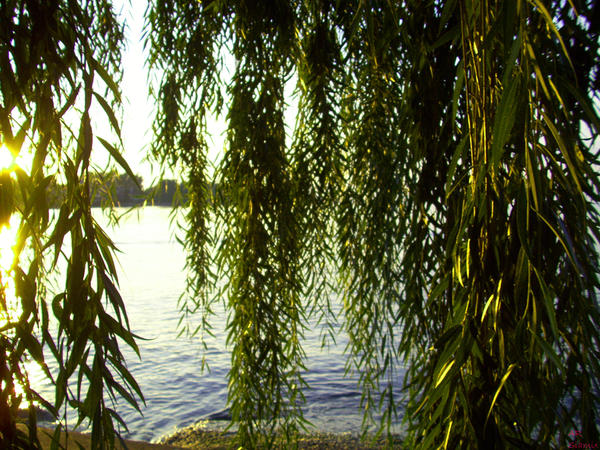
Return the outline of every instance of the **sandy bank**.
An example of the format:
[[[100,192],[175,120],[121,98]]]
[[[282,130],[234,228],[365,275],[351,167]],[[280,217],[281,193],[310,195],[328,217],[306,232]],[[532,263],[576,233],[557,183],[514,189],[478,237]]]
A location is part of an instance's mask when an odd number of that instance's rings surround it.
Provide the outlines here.
[[[142,441],[126,440],[126,443],[129,450],[142,450],[146,449],[159,450],[167,450],[182,449],[178,446],[165,444],[154,444]],[[70,431],[68,434],[68,449],[78,449],[77,443],[86,449],[91,448],[91,439],[89,434]],[[38,428],[38,437],[43,449],[50,449],[52,440],[53,430],[45,428]],[[63,431],[60,442],[63,447],[67,441],[65,433]],[[26,432],[26,425],[22,424],[17,424],[18,428],[25,432]],[[122,445],[118,445],[117,449],[123,449]]]

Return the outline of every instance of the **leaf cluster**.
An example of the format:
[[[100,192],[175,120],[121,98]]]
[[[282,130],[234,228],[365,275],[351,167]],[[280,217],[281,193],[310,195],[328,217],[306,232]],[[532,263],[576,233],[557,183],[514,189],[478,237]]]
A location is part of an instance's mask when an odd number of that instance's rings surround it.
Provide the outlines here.
[[[39,404],[60,421],[55,434],[55,446],[62,428],[67,426],[67,407],[77,410],[77,424],[90,423],[94,448],[113,447],[120,428],[126,426],[110,404],[119,396],[137,408],[142,394],[125,363],[119,346],[125,344],[138,351],[128,323],[123,300],[118,292],[113,243],[92,217],[91,153],[99,151],[94,137],[125,171],[132,174],[116,145],[94,135],[91,118],[93,114],[105,115],[119,141],[120,132],[116,111],[121,98],[119,86],[123,30],[109,1],[95,0],[86,2],[9,0],[0,3],[0,144],[15,156],[30,152],[33,156],[30,170],[16,166],[2,171],[1,179],[1,225],[7,225],[11,215],[18,228],[13,261],[10,267],[2,267],[0,344],[1,426],[0,445],[4,447],[38,448],[35,405]],[[38,364],[55,386],[54,399],[42,398],[29,384],[26,367],[30,364]],[[50,186],[59,182],[66,187],[60,210],[51,212]],[[24,406],[29,409],[28,432],[17,430],[15,421],[17,409]],[[59,270],[62,274],[55,286],[50,283]],[[10,289],[9,277],[14,281],[14,290]]]
[[[389,430],[403,408],[408,430],[407,445],[423,448],[566,445],[570,430],[579,428],[590,441],[598,437],[598,214],[598,156],[594,146],[597,129],[598,20],[590,2],[514,1],[383,1],[221,2],[182,2],[155,2],[147,10],[151,66],[162,69],[154,151],[158,158],[186,169],[193,191],[186,242],[192,276],[184,313],[203,312],[199,330],[210,332],[211,304],[223,293],[229,313],[229,342],[232,348],[229,399],[241,443],[254,447],[280,423],[291,436],[302,426],[302,328],[315,314],[331,325],[331,296],[343,300],[343,323],[349,335],[348,370],[358,370],[366,419],[381,411],[380,431]],[[207,116],[224,111],[228,120],[227,145],[217,176],[225,201],[210,206],[205,189]],[[294,82],[298,109],[294,130],[287,138],[285,85]],[[402,369],[406,368],[405,393],[394,390]],[[236,64],[229,78],[222,67],[230,58]]]

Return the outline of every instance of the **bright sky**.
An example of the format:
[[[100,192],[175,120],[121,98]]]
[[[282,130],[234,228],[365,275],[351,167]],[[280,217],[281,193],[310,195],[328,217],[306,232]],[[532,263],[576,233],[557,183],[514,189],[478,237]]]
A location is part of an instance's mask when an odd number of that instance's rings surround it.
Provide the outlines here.
[[[149,187],[154,176],[158,175],[157,170],[152,171],[149,163],[144,160],[152,137],[153,105],[148,92],[148,77],[142,39],[142,34],[144,22],[144,13],[147,2],[143,0],[116,0],[114,4],[117,12],[122,11],[122,17],[126,22],[126,47],[123,56],[123,62],[124,74],[122,84],[124,107],[123,121],[121,126],[126,158],[134,173],[141,175],[144,180],[144,186]]]
[[[154,167],[146,160],[152,138],[152,124],[154,117],[154,104],[149,95],[149,79],[142,36],[144,25],[144,14],[147,7],[148,0],[113,0],[115,10],[125,23],[125,48],[123,54],[123,78],[121,86],[123,94],[123,112],[121,129],[124,146],[124,156],[134,173],[142,176],[144,187],[152,186],[160,174],[158,167]],[[208,162],[214,164],[221,159],[224,147],[226,125],[223,119],[208,118],[209,146]],[[116,139],[110,129],[109,123],[99,105],[92,117],[92,124],[95,135],[104,138],[114,144]],[[297,109],[296,100],[291,98],[295,83],[295,77],[286,85],[286,97],[291,103],[291,107],[286,108],[285,115],[286,131],[289,137],[294,126]],[[96,138],[92,160],[100,169],[107,168],[108,153]],[[26,155],[22,150],[19,165],[25,168],[31,164],[31,155]],[[165,178],[177,178],[177,174],[166,172]],[[1,153],[6,153],[6,157],[12,160],[5,147]],[[12,161],[6,160],[2,167],[8,167]],[[213,173],[209,168],[209,177]],[[154,78],[158,78],[155,73]]]
[[[126,48],[123,57],[124,78],[122,84],[122,89],[124,96],[124,112],[122,128],[122,132],[125,148],[125,157],[134,172],[143,176],[145,188],[151,185],[153,177],[159,175],[157,167],[151,175],[150,165],[143,161],[152,136],[151,128],[154,116],[153,111],[154,106],[148,95],[148,76],[145,61],[146,57],[142,40],[142,33],[144,25],[144,15],[147,5],[147,0],[113,0],[116,12],[122,11],[122,17],[126,22],[125,36],[126,40]],[[225,143],[225,135],[226,125],[223,119],[218,120],[209,117],[207,120],[209,149],[208,159],[209,163],[215,163],[221,159]],[[292,97],[297,78],[292,77],[285,87],[285,98],[289,104],[284,113],[288,141],[289,145],[297,114],[297,100]],[[228,64],[232,71],[234,63],[232,59]],[[213,174],[209,167],[208,177]]]
[[[158,167],[152,171],[150,163],[145,160],[152,136],[153,104],[148,93],[148,78],[142,39],[142,34],[144,23],[144,13],[146,6],[147,0],[114,0],[115,9],[117,13],[121,12],[121,19],[127,23],[125,32],[126,46],[123,55],[123,65],[124,75],[121,86],[123,94],[123,112],[121,128],[125,152],[124,156],[135,174],[140,174],[143,178],[145,187],[150,187],[154,178],[159,175]],[[28,171],[30,171],[32,155],[25,145],[21,150],[19,158],[15,161],[8,149],[4,145],[0,147],[0,169],[8,168],[16,164]],[[111,143],[115,143],[115,137],[110,128],[109,122],[101,108],[96,106],[92,115],[92,123],[94,134],[105,139]],[[97,138],[94,143],[94,150],[92,154],[92,162],[102,169],[107,168],[108,158],[108,153]],[[79,120],[79,116],[73,115],[74,120]],[[166,174],[167,178],[174,175]]]
[[[147,5],[147,0],[114,0],[114,6],[117,13],[121,12],[121,16],[126,22],[125,36],[126,46],[123,56],[123,63],[124,75],[121,87],[123,92],[124,110],[122,128],[122,134],[125,150],[125,158],[130,165],[134,173],[141,175],[144,180],[144,186],[149,187],[155,177],[159,175],[158,168],[152,171],[149,163],[145,159],[152,137],[152,124],[154,117],[154,105],[148,93],[149,81],[142,35],[144,24],[144,15]],[[225,124],[223,121],[208,120],[210,136],[209,162],[219,160],[223,149]],[[167,178],[173,174],[165,174]]]

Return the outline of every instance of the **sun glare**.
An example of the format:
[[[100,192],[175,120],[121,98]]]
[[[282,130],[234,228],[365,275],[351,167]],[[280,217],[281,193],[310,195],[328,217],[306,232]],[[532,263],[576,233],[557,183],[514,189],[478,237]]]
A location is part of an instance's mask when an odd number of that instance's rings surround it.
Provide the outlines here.
[[[0,225],[0,328],[18,321],[23,311],[22,306],[16,295],[16,289],[13,274],[13,267],[15,256],[14,248],[16,244],[20,218],[19,214],[13,214],[7,224]],[[32,386],[41,386],[45,378],[44,371],[36,361],[27,357],[22,362],[24,371],[21,372],[29,382],[33,382]],[[4,145],[0,149],[0,170],[7,170],[12,171],[17,163]],[[25,390],[20,380],[14,379],[14,395],[25,397]]]
[[[8,321],[14,320],[19,311],[16,298],[14,280],[12,276],[12,268],[14,257],[14,252],[13,248],[16,243],[18,224],[18,217],[13,214],[8,225],[0,226],[0,272],[2,287],[6,301],[6,305],[2,305],[0,309],[0,324],[4,324]]]
[[[17,156],[4,144],[0,144],[0,170],[7,170],[11,171],[16,169],[18,167],[29,173],[30,173],[33,161],[33,153],[28,149],[21,149]]]
[[[13,247],[16,242],[16,236],[18,227],[17,216],[12,216],[8,226],[1,226],[0,231],[0,270],[2,270],[3,274],[10,270],[14,256]]]
[[[15,159],[14,157],[8,148],[4,145],[3,144],[0,148],[0,170],[11,169],[15,163]]]
[[[0,280],[2,292],[2,304],[0,304],[0,327],[8,323],[17,320],[20,310],[20,306],[17,300],[15,292],[15,285],[12,272],[12,268],[14,260],[14,246],[16,245],[19,216],[14,214],[9,219],[8,223],[0,225]],[[6,171],[13,172],[18,166],[25,170],[29,158],[29,169],[31,166],[31,158],[27,152],[21,151],[18,156],[9,150],[3,143],[0,147],[0,171]]]

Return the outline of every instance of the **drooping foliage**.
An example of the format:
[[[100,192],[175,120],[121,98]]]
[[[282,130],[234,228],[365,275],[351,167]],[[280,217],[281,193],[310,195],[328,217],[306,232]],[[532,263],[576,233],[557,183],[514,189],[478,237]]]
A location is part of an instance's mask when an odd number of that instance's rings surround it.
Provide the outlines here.
[[[73,408],[78,412],[78,423],[90,422],[94,449],[114,446],[116,425],[123,423],[110,400],[121,396],[136,408],[142,393],[126,366],[119,346],[125,343],[138,351],[127,321],[124,303],[117,289],[117,276],[113,257],[114,245],[94,219],[91,211],[93,170],[90,163],[92,152],[106,151],[132,175],[119,150],[119,144],[94,135],[93,123],[103,117],[113,127],[113,134],[119,142],[119,124],[115,114],[121,99],[117,82],[120,78],[123,26],[117,19],[110,1],[101,0],[84,2],[32,0],[0,2],[0,150],[15,157],[30,152],[34,155],[31,167],[14,165],[2,170],[0,177],[0,227],[11,225],[19,228],[11,266],[2,268],[0,293],[0,448],[30,448],[39,446],[36,431],[36,402],[60,421],[54,437],[66,426],[66,407]],[[55,385],[55,398],[41,398],[29,383],[26,370],[36,364]],[[65,184],[65,194],[60,209],[51,211],[48,195],[55,183]],[[15,419],[19,408],[29,408],[28,433],[16,428]],[[57,285],[50,284],[59,270],[64,274]]]
[[[382,407],[384,427],[399,410],[403,393],[393,391],[393,380],[406,364],[408,447],[480,447],[566,445],[569,431],[578,430],[590,441],[598,438],[599,321],[598,288],[598,155],[596,150],[599,18],[593,2],[581,1],[325,1],[167,1],[153,2],[147,13],[151,64],[163,74],[157,97],[155,157],[187,171],[192,192],[187,238],[191,299],[181,305],[184,313],[201,312],[201,328],[210,332],[211,287],[223,285],[229,314],[229,341],[232,347],[229,399],[242,442],[252,444],[279,423],[291,434],[301,422],[303,353],[299,341],[311,312],[331,322],[330,288],[343,300],[344,323],[350,337],[349,368],[358,368],[366,412]],[[208,209],[206,187],[207,117],[224,113],[228,122],[226,150],[217,174],[225,196],[214,211]],[[298,112],[293,132],[286,141],[286,83],[294,83]]]
[[[576,430],[593,443],[598,437],[599,348],[597,172],[598,14],[592,1],[335,1],[169,1],[152,2],[147,10],[151,65],[161,73],[153,155],[162,163],[185,170],[190,190],[187,235],[190,299],[181,303],[183,315],[201,312],[200,329],[209,332],[213,301],[223,296],[229,311],[229,342],[232,348],[229,400],[241,443],[254,447],[280,424],[290,440],[302,424],[303,329],[315,313],[326,323],[334,321],[331,302],[343,301],[343,322],[350,337],[348,369],[358,369],[366,415],[382,408],[382,429],[403,411],[408,425],[407,448],[567,446],[569,432]],[[95,147],[91,113],[104,115],[119,136],[114,109],[121,99],[118,86],[122,32],[108,1],[12,1],[0,3],[0,142],[16,155],[28,146],[35,152],[32,168],[4,170],[0,179],[0,223],[16,215],[21,221],[14,261],[1,282],[0,421],[3,445],[35,446],[35,411],[31,407],[29,435],[15,432],[15,409],[36,399],[57,416],[66,403],[79,410],[80,420],[91,419],[95,446],[113,443],[116,413],[106,405],[104,393],[123,396],[135,406],[140,391],[124,364],[117,338],[135,348],[117,289],[111,242],[91,217],[90,154]],[[222,113],[228,118],[227,147],[217,174],[222,199],[212,202],[207,186],[207,125],[210,115]],[[25,367],[34,359],[56,384],[56,398],[44,402],[28,385]],[[47,203],[47,186],[56,181],[67,185],[63,208],[52,216]],[[298,111],[294,130],[287,136],[285,87],[294,82]],[[67,262],[65,285],[49,298],[48,276],[63,257]],[[405,364],[408,405],[394,380]],[[117,146],[99,138],[98,142],[126,169]],[[57,377],[46,369],[47,354],[58,361]],[[14,294],[5,276],[14,279]]]

